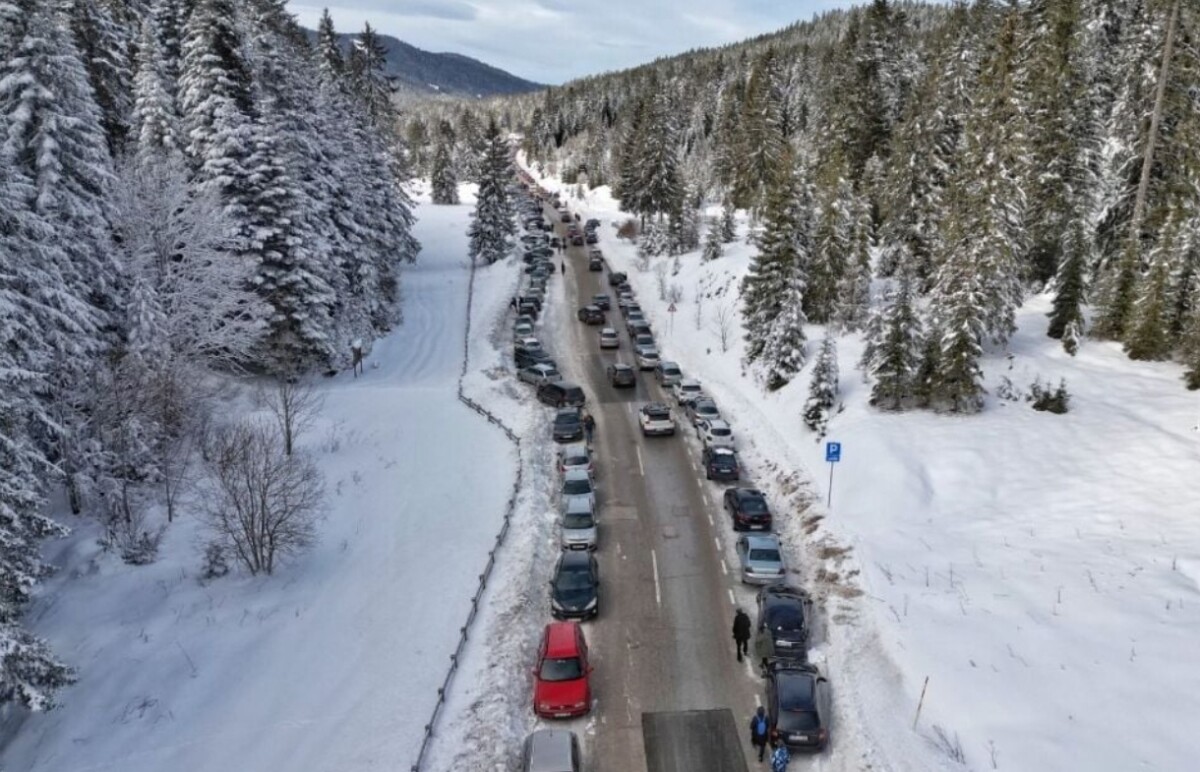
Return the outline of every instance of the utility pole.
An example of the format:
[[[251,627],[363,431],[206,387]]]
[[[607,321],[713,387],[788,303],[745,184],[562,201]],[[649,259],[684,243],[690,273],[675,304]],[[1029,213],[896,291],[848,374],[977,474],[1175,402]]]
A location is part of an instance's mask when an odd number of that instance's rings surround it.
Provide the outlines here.
[[[1182,0],[1174,0],[1167,28],[1150,127],[1142,164],[1141,172],[1130,229],[1131,244],[1136,244],[1140,237],[1140,233],[1145,213],[1146,201],[1154,153],[1158,136],[1173,50],[1177,23]]]

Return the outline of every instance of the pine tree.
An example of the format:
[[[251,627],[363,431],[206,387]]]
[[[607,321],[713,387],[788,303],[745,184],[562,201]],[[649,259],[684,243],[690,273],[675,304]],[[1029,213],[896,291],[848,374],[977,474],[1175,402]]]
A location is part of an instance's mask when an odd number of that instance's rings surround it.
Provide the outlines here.
[[[354,41],[347,64],[347,68],[352,88],[361,101],[369,119],[376,128],[389,129],[394,117],[394,111],[391,100],[392,86],[387,73],[387,50],[370,24],[366,23],[363,30]]]
[[[872,274],[871,255],[871,223],[870,206],[864,198],[855,197],[847,203],[850,209],[851,229],[847,264],[838,284],[837,302],[834,317],[838,325],[845,330],[856,330],[865,320],[869,311]]]
[[[1186,368],[1184,379],[1186,387],[1190,390],[1200,389],[1200,303],[1191,312],[1190,316],[1186,321],[1180,345],[1181,359]]]
[[[131,65],[132,37],[113,16],[108,7],[97,0],[72,0],[71,20],[77,46],[88,73],[95,100],[101,112],[101,121],[112,153],[117,153],[123,148],[129,133],[131,112],[133,105],[133,69]]]
[[[1172,267],[1175,246],[1179,239],[1178,224],[1173,222],[1150,254],[1151,265],[1141,282],[1132,309],[1125,339],[1125,351],[1133,360],[1162,360],[1169,356],[1171,349],[1170,329],[1170,298]]]
[[[736,240],[737,234],[737,229],[735,216],[736,211],[731,201],[727,199],[724,204],[722,212],[720,231],[720,238],[722,242],[728,244]]]
[[[979,267],[969,253],[961,253],[961,257],[951,257],[940,269],[930,307],[931,333],[937,341],[936,360],[929,383],[930,403],[936,407],[964,413],[978,412],[983,406],[982,372],[978,363],[982,353],[982,339],[986,333],[988,308]]]
[[[1085,276],[1088,264],[1086,239],[1081,222],[1075,221],[1064,240],[1062,256],[1055,282],[1055,296],[1047,333],[1049,337],[1061,340],[1064,348],[1071,356],[1076,353],[1083,330],[1084,320],[1082,308],[1086,300]]]
[[[794,280],[804,278],[795,274],[801,269],[797,230],[800,226],[799,195],[800,181],[790,154],[785,152],[784,160],[776,171],[766,203],[764,214],[764,229],[758,245],[759,249],[743,282],[741,294],[747,344],[746,363],[753,363],[763,356],[775,321],[780,315]]]
[[[807,359],[805,327],[807,321],[803,309],[805,285],[798,262],[792,264],[790,277],[786,284],[778,315],[771,321],[761,358],[767,390],[774,391],[784,387],[803,367]]]
[[[713,220],[709,225],[706,236],[702,256],[703,262],[710,262],[723,256],[722,235],[718,221]]]
[[[432,203],[437,204],[447,205],[459,203],[458,188],[449,148],[445,142],[439,142],[434,158],[431,175],[431,187]]]
[[[631,210],[640,214],[658,216],[675,213],[676,221],[682,223],[679,219],[684,208],[685,191],[679,168],[676,134],[671,107],[664,92],[660,92],[646,120],[645,135],[639,146],[635,161],[636,209]]]
[[[331,16],[325,7],[318,25],[316,45],[316,53],[319,69],[323,78],[328,82],[336,82],[343,76],[345,69],[345,63]]]
[[[839,380],[836,341],[833,337],[827,335],[823,340],[813,370],[809,391],[803,414],[805,425],[822,439],[825,435],[831,411],[835,404],[839,393]]]
[[[158,39],[148,21],[143,26],[138,52],[134,89],[135,99],[132,122],[139,153],[146,154],[182,152],[183,147],[178,110],[173,95],[173,85],[169,85],[164,75],[164,65]]]
[[[486,149],[481,166],[481,175],[475,208],[468,234],[470,238],[469,253],[472,259],[490,264],[504,258],[511,249],[512,239],[516,232],[515,215],[507,191],[512,175],[511,164],[508,147],[496,123],[493,119],[489,124],[485,135]]]
[[[924,341],[921,323],[914,307],[914,280],[908,273],[902,273],[897,280],[897,289],[890,302],[874,317],[868,328],[867,349],[864,355],[866,370],[874,379],[870,401],[872,405],[887,410],[899,410],[911,401],[917,392],[917,381]]]
[[[739,123],[740,130],[735,158],[736,169],[730,197],[737,208],[755,208],[764,205],[768,187],[777,167],[785,161],[785,141],[780,97],[776,81],[778,65],[774,48],[767,48],[756,61],[748,82]]]

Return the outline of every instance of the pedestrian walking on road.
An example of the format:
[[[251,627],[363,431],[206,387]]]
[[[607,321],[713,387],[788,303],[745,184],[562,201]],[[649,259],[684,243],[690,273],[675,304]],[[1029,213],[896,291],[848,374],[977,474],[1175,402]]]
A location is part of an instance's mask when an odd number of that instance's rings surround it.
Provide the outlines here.
[[[560,261],[560,267],[562,275],[565,281],[565,261]]]
[[[585,413],[583,419],[586,441],[589,445],[591,444],[594,432],[595,425],[595,421],[590,413]]]
[[[758,758],[759,762],[763,761],[769,734],[769,723],[763,707],[759,706],[755,714],[751,719],[750,724],[751,741],[753,746],[758,749]]]
[[[786,772],[790,761],[790,753],[783,742],[776,739],[776,746],[771,759],[771,772]]]
[[[732,630],[733,637],[735,641],[736,654],[738,663],[743,660],[743,655],[748,655],[748,645],[751,635],[751,620],[744,610],[738,608],[736,612]]]

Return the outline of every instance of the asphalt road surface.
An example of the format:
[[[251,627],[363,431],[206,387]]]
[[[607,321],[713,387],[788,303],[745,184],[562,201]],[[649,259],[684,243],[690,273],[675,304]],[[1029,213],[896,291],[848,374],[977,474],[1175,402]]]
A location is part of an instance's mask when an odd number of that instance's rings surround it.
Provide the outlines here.
[[[547,330],[564,376],[584,386],[596,424],[595,447],[600,510],[601,611],[598,620],[585,626],[595,663],[595,736],[589,751],[589,768],[601,772],[740,772],[756,765],[746,728],[762,686],[747,664],[736,662],[731,630],[735,601],[752,614],[752,594],[740,589],[730,557],[728,527],[722,522],[721,487],[703,479],[697,454],[682,435],[693,430],[686,418],[657,384],[651,371],[640,372],[636,388],[615,389],[608,384],[605,367],[614,360],[634,364],[631,344],[605,272],[587,271],[587,247],[576,247],[554,259],[567,270],[550,278],[565,289]],[[595,294],[604,292],[613,298],[607,321],[622,336],[619,350],[599,350],[598,327],[577,322],[574,312]],[[679,432],[675,437],[641,437],[637,409],[649,400],[672,404]],[[661,343],[665,330],[654,330]]]

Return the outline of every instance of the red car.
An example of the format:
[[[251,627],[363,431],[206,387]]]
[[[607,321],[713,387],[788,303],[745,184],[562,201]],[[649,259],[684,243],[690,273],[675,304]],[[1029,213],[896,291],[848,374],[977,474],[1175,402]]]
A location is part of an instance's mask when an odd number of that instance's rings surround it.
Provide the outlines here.
[[[533,709],[537,715],[546,718],[568,718],[588,714],[591,705],[590,676],[592,669],[588,662],[587,644],[581,626],[575,622],[557,622],[546,625],[539,650],[537,666],[533,671],[534,679]]]

